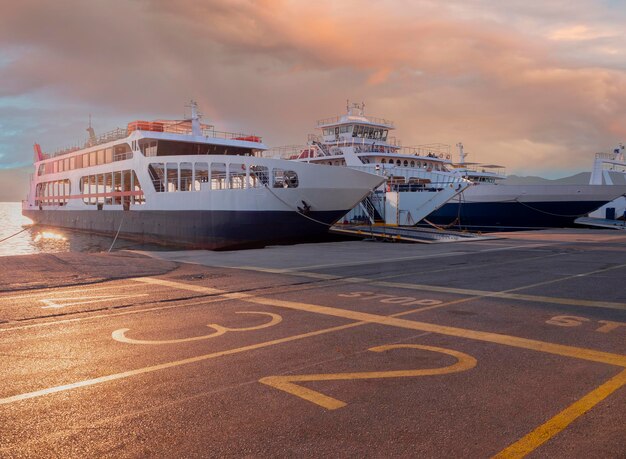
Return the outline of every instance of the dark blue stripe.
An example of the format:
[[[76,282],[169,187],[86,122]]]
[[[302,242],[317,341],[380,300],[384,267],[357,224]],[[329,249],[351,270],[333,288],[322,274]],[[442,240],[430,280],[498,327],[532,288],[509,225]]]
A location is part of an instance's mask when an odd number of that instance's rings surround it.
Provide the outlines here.
[[[429,221],[438,225],[449,225],[454,223],[453,228],[459,228],[489,231],[501,231],[534,228],[567,227],[575,227],[574,220],[579,217],[591,212],[606,203],[605,201],[565,201],[563,202],[537,202],[521,203],[517,202],[493,203],[448,203],[427,217]]]
[[[216,250],[262,247],[266,245],[314,241],[328,237],[328,227],[348,211],[342,210],[310,213],[309,216],[326,224],[317,223],[295,212],[265,211],[131,211],[111,210],[93,211],[50,210],[24,210],[24,215],[42,225],[66,228],[98,234],[115,235],[121,223],[120,237],[147,243]]]

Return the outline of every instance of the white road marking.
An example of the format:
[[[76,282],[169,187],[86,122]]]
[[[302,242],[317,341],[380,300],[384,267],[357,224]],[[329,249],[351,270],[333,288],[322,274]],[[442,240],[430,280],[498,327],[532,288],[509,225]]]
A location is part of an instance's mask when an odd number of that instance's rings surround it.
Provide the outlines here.
[[[88,304],[106,301],[148,296],[147,292],[140,294],[118,295],[77,296],[79,297],[62,297],[42,299],[38,300],[46,305],[41,307],[42,309],[55,308],[60,308],[83,304]]]
[[[271,319],[270,321],[259,325],[241,328],[233,328],[227,327],[217,324],[208,324],[207,327],[214,329],[216,332],[206,335],[186,338],[167,340],[138,340],[129,338],[124,335],[130,330],[126,328],[115,330],[112,334],[112,338],[117,341],[130,344],[146,344],[150,345],[173,344],[189,342],[214,338],[222,335],[228,332],[238,332],[258,330],[274,326],[282,321],[282,317],[275,313],[256,311],[239,311],[235,314],[257,314],[269,316]]]

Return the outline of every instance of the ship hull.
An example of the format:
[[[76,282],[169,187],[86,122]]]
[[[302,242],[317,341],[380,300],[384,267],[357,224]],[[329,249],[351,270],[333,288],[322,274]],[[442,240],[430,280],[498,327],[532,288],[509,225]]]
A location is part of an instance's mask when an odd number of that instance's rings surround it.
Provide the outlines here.
[[[576,227],[575,219],[590,212],[603,205],[606,201],[588,201],[580,202],[574,201],[566,202],[560,201],[558,202],[530,202],[520,203],[516,202],[466,203],[448,203],[427,217],[428,221],[436,225],[480,231],[511,231],[529,229]]]
[[[470,187],[460,195],[428,216],[427,220],[437,225],[480,231],[509,231],[529,229],[576,227],[574,220],[595,210],[620,195],[626,192],[626,186],[582,185],[506,185],[502,184],[486,185],[481,184]]]
[[[64,228],[97,234],[114,236],[119,231],[119,237],[140,242],[180,247],[216,250],[230,250],[262,247],[269,245],[316,241],[328,236],[328,227],[346,213],[349,209],[311,212],[305,216],[297,212],[283,211],[220,211],[202,210],[134,211],[112,210],[94,211],[62,210],[24,210],[23,214],[39,225]]]

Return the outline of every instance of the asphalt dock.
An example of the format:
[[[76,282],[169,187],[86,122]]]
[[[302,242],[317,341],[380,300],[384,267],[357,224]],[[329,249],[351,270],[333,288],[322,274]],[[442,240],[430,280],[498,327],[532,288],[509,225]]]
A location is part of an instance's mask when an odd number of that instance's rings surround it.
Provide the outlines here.
[[[447,244],[416,244],[364,241],[293,245],[234,252],[176,251],[38,255],[0,258],[0,457],[552,457],[626,457],[626,233],[611,230],[573,229],[499,234],[497,238]]]

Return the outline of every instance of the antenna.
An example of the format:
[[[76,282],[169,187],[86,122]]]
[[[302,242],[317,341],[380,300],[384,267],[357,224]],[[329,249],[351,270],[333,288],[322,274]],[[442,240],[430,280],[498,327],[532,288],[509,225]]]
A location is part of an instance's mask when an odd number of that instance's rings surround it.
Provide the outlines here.
[[[88,127],[86,130],[89,134],[89,139],[87,143],[89,147],[95,145],[97,139],[96,138],[95,131],[92,126],[91,119],[91,114],[89,114],[89,122]]]
[[[200,119],[201,115],[198,112],[198,103],[193,100],[191,100],[189,105],[186,106],[191,108],[191,117],[192,131],[192,135],[197,136],[202,135],[202,131],[200,123]]]

